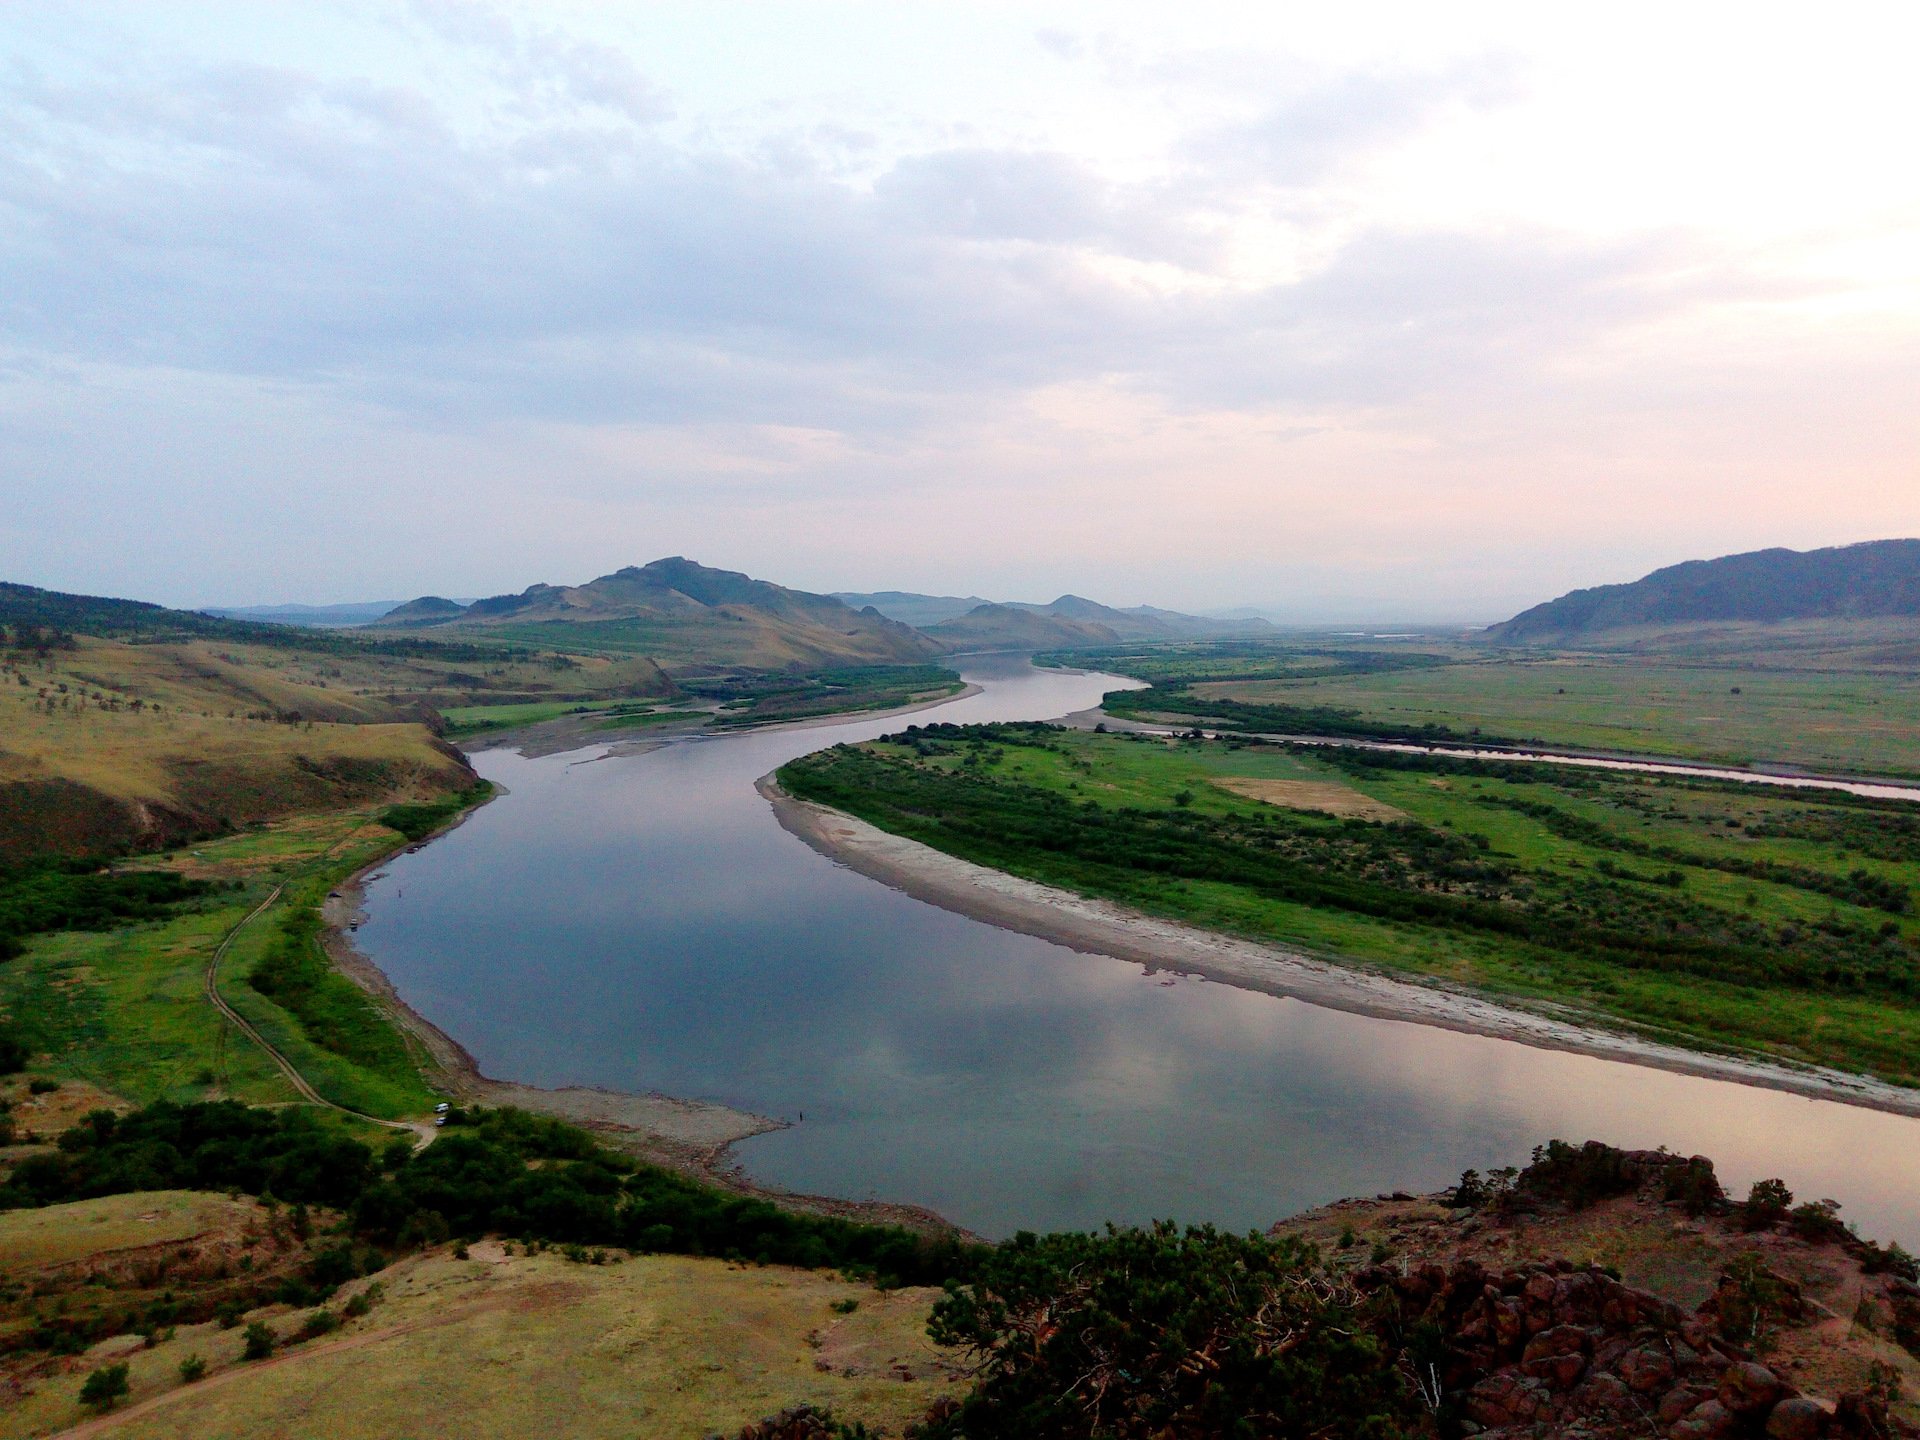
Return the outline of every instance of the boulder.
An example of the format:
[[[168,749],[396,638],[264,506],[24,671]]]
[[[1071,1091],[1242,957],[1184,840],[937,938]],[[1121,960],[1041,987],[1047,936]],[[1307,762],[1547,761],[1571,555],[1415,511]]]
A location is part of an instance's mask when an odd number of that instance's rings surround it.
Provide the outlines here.
[[[1751,1361],[1730,1364],[1721,1376],[1717,1397],[1720,1403],[1736,1415],[1745,1416],[1768,1412],[1788,1394],[1788,1387],[1767,1366]]]
[[[1791,1396],[1777,1403],[1767,1418],[1765,1432],[1769,1440],[1816,1440],[1825,1433],[1828,1418],[1826,1412],[1817,1402],[1801,1396]]]
[[[1672,1425],[1668,1432],[1670,1440],[1721,1440],[1736,1433],[1740,1427],[1738,1418],[1716,1399],[1708,1399],[1696,1406]]]

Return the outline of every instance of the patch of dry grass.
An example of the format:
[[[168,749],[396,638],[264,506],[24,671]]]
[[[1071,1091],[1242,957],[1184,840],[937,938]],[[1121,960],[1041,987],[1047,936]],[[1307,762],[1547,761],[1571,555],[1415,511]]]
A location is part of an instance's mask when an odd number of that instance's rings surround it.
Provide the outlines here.
[[[104,1343],[0,1410],[0,1440],[19,1440],[79,1424],[82,1432],[137,1440],[328,1436],[330,1440],[541,1438],[545,1440],[699,1440],[805,1400],[893,1434],[958,1382],[923,1333],[935,1290],[881,1293],[822,1272],[743,1267],[709,1259],[649,1255],[598,1268],[548,1255],[509,1254],[492,1242],[474,1246],[467,1261],[442,1252],[401,1262],[381,1275],[384,1296],[367,1317],[349,1321],[333,1335],[284,1348],[267,1363],[241,1360],[241,1330],[191,1325],[149,1350],[135,1338]],[[131,1366],[131,1401],[95,1425],[76,1402],[86,1371],[117,1359]],[[297,1332],[307,1313],[275,1307],[255,1313],[284,1338]],[[178,1364],[190,1353],[205,1358],[211,1373],[193,1386],[180,1382]],[[854,1312],[841,1316],[832,1304],[858,1300]]]
[[[176,1242],[216,1231],[238,1231],[256,1219],[260,1209],[254,1202],[230,1200],[224,1196],[192,1191],[142,1191],[38,1209],[0,1212],[0,1274],[19,1275],[43,1267],[68,1265],[117,1251]]]
[[[1220,776],[1213,779],[1213,784],[1232,793],[1282,808],[1323,813],[1339,817],[1383,821],[1400,821],[1408,818],[1404,811],[1339,782]]]

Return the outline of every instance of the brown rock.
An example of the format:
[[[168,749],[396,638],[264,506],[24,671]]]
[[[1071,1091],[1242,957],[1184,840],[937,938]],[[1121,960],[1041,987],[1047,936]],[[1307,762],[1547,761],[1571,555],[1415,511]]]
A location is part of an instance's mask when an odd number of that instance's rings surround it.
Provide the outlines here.
[[[1586,1358],[1578,1353],[1542,1356],[1522,1362],[1521,1369],[1527,1376],[1544,1381],[1557,1391],[1571,1388],[1586,1370]]]
[[[1771,1409],[1788,1394],[1789,1388],[1767,1367],[1756,1362],[1747,1361],[1729,1365],[1721,1377],[1718,1392],[1718,1400],[1728,1411],[1741,1416],[1763,1413]]]
[[[1533,1360],[1546,1357],[1585,1353],[1591,1338],[1583,1328],[1569,1324],[1554,1327],[1535,1335],[1526,1345],[1522,1360]]]
[[[1504,1297],[1495,1306],[1492,1317],[1494,1338],[1497,1344],[1504,1348],[1516,1348],[1526,1335],[1525,1313],[1518,1301]]]
[[[1738,1419],[1716,1399],[1709,1399],[1700,1403],[1673,1424],[1668,1433],[1671,1440],[1719,1440],[1736,1432],[1738,1428]]]
[[[1638,1413],[1632,1392],[1617,1376],[1600,1373],[1591,1376],[1581,1388],[1578,1398],[1585,1410],[1624,1415]]]
[[[1706,1400],[1713,1397],[1711,1389],[1697,1386],[1681,1385],[1670,1390],[1662,1398],[1656,1410],[1656,1417],[1661,1425],[1673,1425]]]
[[[1825,1410],[1814,1401],[1802,1396],[1791,1396],[1776,1404],[1767,1419],[1765,1431],[1770,1440],[1816,1440],[1825,1432],[1827,1417]]]
[[[1674,1374],[1674,1365],[1664,1350],[1649,1346],[1628,1351],[1620,1357],[1616,1368],[1620,1376],[1633,1391],[1644,1394],[1663,1388],[1670,1382]]]

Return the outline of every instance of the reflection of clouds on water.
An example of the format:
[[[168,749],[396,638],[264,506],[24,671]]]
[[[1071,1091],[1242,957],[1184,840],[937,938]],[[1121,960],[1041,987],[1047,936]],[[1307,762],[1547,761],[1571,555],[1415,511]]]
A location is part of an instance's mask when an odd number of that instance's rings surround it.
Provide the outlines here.
[[[799,753],[920,723],[1058,715],[1094,704],[1111,680],[1034,670],[1012,657],[967,664],[984,693],[926,714],[689,742],[588,764],[488,752],[479,767],[513,792],[431,847],[398,858],[372,890],[361,940],[411,1001],[468,1045],[489,1073],[545,1084],[583,1083],[712,1099],[807,1123],[745,1143],[739,1152],[754,1174],[800,1189],[924,1202],[983,1232],[1171,1215],[1255,1226],[1311,1203],[1392,1186],[1439,1187],[1463,1170],[1524,1161],[1532,1146],[1556,1135],[1708,1152],[1735,1184],[1779,1172],[1802,1194],[1838,1194],[1866,1232],[1920,1240],[1920,1122],[1473,1036],[1335,1012],[1074,951],[933,909],[833,864],[781,830],[752,781]]]

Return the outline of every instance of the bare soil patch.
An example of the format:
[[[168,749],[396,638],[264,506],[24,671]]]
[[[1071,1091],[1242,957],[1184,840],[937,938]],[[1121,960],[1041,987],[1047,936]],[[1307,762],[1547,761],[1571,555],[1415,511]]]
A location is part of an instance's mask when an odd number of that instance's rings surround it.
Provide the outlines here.
[[[1212,783],[1218,787],[1246,798],[1283,808],[1324,813],[1338,817],[1382,821],[1407,820],[1405,812],[1339,782],[1252,778],[1248,777],[1218,777]]]

